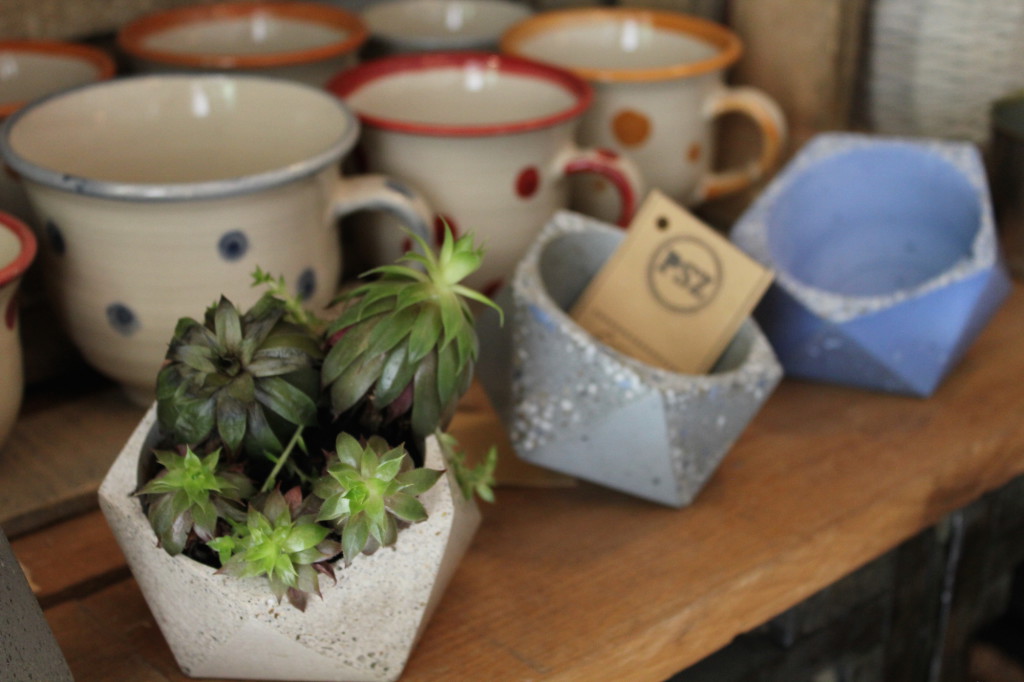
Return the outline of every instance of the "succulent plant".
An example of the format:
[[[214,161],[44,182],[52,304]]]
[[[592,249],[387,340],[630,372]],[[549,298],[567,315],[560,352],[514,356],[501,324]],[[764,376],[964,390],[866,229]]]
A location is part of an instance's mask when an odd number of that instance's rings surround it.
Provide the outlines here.
[[[400,417],[409,416],[412,436],[420,440],[444,427],[454,414],[458,400],[468,388],[479,350],[469,300],[497,308],[487,297],[459,283],[482,264],[482,250],[474,246],[470,234],[456,240],[447,228],[439,253],[435,254],[418,235],[413,235],[423,253],[410,252],[396,264],[377,267],[365,274],[378,277],[346,293],[340,300],[348,305],[328,329],[330,346],[321,371],[321,384],[328,393],[334,417],[350,416],[366,432],[373,433]]]
[[[267,577],[274,595],[280,599],[286,595],[291,603],[301,610],[305,610],[307,593],[319,593],[319,574],[335,577],[330,561],[342,548],[337,541],[329,539],[330,529],[318,523],[302,496],[301,490],[297,487],[283,495],[276,489],[265,495],[261,501],[250,505],[244,521],[233,523],[234,532],[209,541],[209,546],[218,552],[222,565],[220,573],[238,577]]]
[[[163,468],[157,476],[147,482],[136,494],[149,496],[147,514],[162,547],[173,556],[183,551],[191,533],[206,543],[214,538],[218,518],[237,519],[243,514],[242,500],[252,494],[253,486],[247,477],[239,473],[218,471],[220,451],[215,451],[201,458],[188,447],[183,455],[173,451],[157,450],[154,455]]]
[[[431,488],[443,472],[424,468],[414,468],[412,460],[404,447],[391,447],[381,437],[371,436],[364,447],[350,434],[340,433],[336,443],[336,459],[330,462],[325,475],[315,482],[313,492],[324,500],[316,520],[334,522],[342,528],[342,545],[345,558],[349,562],[362,552],[393,544],[397,540],[398,520],[412,523],[426,519],[427,512],[416,496]]]
[[[236,451],[244,444],[250,453],[281,452],[281,438],[272,425],[274,420],[297,426],[309,426],[316,422],[317,373],[315,367],[322,355],[318,337],[307,327],[284,319],[287,311],[286,302],[267,293],[244,315],[224,297],[207,311],[203,324],[189,317],[179,320],[157,380],[158,417],[162,430],[179,442],[195,444],[216,434],[229,450]]]
[[[467,459],[466,453],[458,449],[458,444],[455,438],[448,433],[438,432],[437,437],[445,458],[452,470],[456,480],[465,499],[469,500],[475,495],[488,502],[494,503],[494,494],[492,488],[495,482],[494,476],[498,458],[497,448],[492,446],[481,461],[474,466]]]
[[[457,401],[469,384],[478,350],[469,300],[494,306],[492,301],[458,283],[479,266],[482,255],[468,236],[457,240],[447,233],[438,255],[414,235],[423,253],[408,254],[402,264],[372,269],[373,276],[341,299],[347,306],[329,327],[289,294],[284,279],[257,269],[252,279],[269,290],[244,314],[225,297],[207,310],[202,322],[184,317],[178,323],[157,380],[157,410],[161,439],[155,458],[162,469],[138,491],[164,550],[202,561],[231,576],[267,578],[275,595],[304,610],[309,592],[319,593],[320,575],[334,576],[334,564],[394,543],[402,526],[424,520],[428,513],[417,497],[434,485],[443,472],[424,468],[409,452],[422,453],[422,441],[452,416]],[[492,458],[474,470],[450,446],[448,456],[464,494],[491,498]]]

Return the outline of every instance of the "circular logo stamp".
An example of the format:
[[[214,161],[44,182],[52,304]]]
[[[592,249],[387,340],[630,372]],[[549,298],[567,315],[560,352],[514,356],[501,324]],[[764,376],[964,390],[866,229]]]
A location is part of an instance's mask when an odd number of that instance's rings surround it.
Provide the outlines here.
[[[648,263],[648,285],[655,298],[663,305],[673,311],[686,313],[695,312],[712,302],[721,288],[722,268],[717,254],[699,238],[692,236],[678,236],[667,240],[654,251]]]

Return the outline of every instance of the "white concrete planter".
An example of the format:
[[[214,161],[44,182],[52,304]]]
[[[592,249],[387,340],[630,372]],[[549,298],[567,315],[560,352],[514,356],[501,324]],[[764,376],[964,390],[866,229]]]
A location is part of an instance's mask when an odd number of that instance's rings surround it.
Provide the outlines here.
[[[214,569],[184,556],[171,557],[159,547],[139,500],[130,495],[138,488],[139,457],[156,442],[155,409],[150,410],[132,435],[100,486],[100,505],[155,618],[180,667],[187,675],[200,677],[324,681],[397,680],[479,524],[480,516],[474,501],[465,501],[450,471],[420,498],[430,518],[400,531],[397,543],[370,556],[360,555],[348,567],[336,566],[337,583],[321,579],[322,599],[312,594],[305,612],[301,612],[285,601],[279,604],[263,578],[241,579],[215,574]],[[427,439],[426,466],[437,469],[446,467],[436,439]]]
[[[481,360],[476,370],[520,457],[529,462],[666,505],[680,507],[691,503],[781,379],[782,371],[768,342],[752,319],[746,321],[710,373],[699,375],[680,374],[647,365],[597,341],[565,313],[625,236],[621,230],[565,210],[556,214],[519,264],[512,285],[499,296],[507,317],[505,327],[499,330],[492,315],[480,318]]]

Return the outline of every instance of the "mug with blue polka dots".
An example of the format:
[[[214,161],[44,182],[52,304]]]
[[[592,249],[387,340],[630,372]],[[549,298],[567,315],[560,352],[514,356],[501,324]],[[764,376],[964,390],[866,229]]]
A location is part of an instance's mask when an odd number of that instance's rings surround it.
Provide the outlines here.
[[[245,308],[263,292],[250,286],[256,266],[285,279],[313,310],[328,305],[338,289],[342,264],[338,217],[369,208],[395,213],[404,224],[425,237],[434,215],[419,194],[407,185],[382,175],[343,176],[340,163],[359,137],[359,122],[344,103],[327,93],[304,84],[261,76],[168,74],[126,78],[83,86],[38,100],[13,115],[4,127],[0,148],[6,162],[21,176],[39,222],[42,271],[70,336],[92,366],[117,381],[139,402],[153,399],[156,375],[178,319],[214,302],[222,293]]]

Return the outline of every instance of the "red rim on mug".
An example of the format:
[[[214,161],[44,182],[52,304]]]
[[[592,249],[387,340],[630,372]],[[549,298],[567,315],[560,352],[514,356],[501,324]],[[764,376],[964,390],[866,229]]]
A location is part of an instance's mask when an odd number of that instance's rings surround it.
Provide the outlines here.
[[[22,276],[34,260],[37,249],[37,240],[28,226],[20,220],[9,214],[0,213],[0,228],[12,232],[21,244],[21,248],[13,260],[6,263],[0,262],[0,287],[3,287]]]
[[[485,52],[437,52],[405,54],[382,58],[366,62],[336,75],[327,85],[328,90],[344,100],[365,86],[396,74],[432,71],[456,68],[486,70],[507,74],[533,77],[562,88],[573,97],[572,104],[561,110],[545,116],[509,122],[453,125],[419,122],[414,120],[357,113],[364,124],[392,131],[421,135],[459,137],[487,136],[518,133],[546,128],[578,117],[592,104],[593,90],[587,82],[566,70],[524,58]]]
[[[358,50],[367,39],[369,34],[367,27],[360,17],[343,9],[319,3],[301,2],[233,2],[208,5],[189,6],[154,12],[143,16],[127,24],[118,32],[117,43],[122,50],[132,57],[153,62],[198,68],[218,68],[225,69],[266,68],[308,63],[343,55]],[[338,30],[344,37],[336,42],[309,48],[257,54],[195,53],[153,48],[147,43],[155,35],[181,27],[249,18],[263,16],[310,23]]]
[[[110,79],[115,75],[116,65],[112,57],[101,49],[79,44],[44,40],[1,40],[0,45],[0,56],[4,53],[23,53],[85,62],[95,68],[97,81]],[[25,105],[26,101],[0,102],[0,118],[7,117]]]

